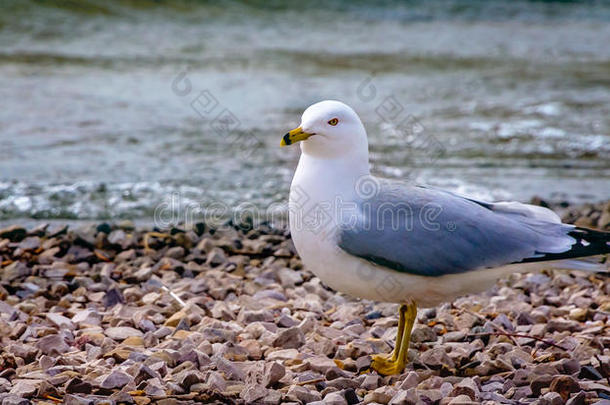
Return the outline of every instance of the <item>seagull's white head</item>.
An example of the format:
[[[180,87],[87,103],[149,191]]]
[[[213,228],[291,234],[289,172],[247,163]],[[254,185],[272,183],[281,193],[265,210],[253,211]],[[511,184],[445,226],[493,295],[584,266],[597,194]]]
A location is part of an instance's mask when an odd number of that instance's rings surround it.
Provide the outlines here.
[[[281,147],[301,141],[301,149],[304,154],[324,158],[346,157],[354,154],[363,155],[368,159],[368,145],[366,131],[360,119],[353,109],[341,102],[332,100],[325,100],[312,105],[305,110],[302,116],[300,126],[284,135],[281,142]]]

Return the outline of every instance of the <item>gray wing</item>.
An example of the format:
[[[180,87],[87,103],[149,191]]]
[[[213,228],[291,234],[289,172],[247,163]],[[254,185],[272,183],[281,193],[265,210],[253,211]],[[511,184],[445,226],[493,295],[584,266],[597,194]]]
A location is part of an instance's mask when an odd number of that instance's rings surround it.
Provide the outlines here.
[[[372,262],[398,271],[427,276],[439,276],[527,261],[562,259],[578,240],[574,235],[575,227],[561,223],[541,220],[539,215],[531,215],[501,206],[494,210],[494,204],[473,200],[443,191],[392,183],[383,183],[375,197],[357,202],[360,216],[354,221],[344,223],[339,235],[339,245],[344,251]]]

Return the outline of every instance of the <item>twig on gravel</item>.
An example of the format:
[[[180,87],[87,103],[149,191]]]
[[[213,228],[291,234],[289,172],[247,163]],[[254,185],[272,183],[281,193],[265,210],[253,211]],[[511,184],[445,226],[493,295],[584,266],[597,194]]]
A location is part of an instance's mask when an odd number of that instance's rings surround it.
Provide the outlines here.
[[[148,282],[150,284],[168,293],[182,308],[186,308],[186,303],[175,293],[171,290],[156,277],[152,277]]]
[[[502,335],[508,336],[517,347],[521,348],[521,345],[513,338],[511,334],[498,325],[491,321],[490,320],[490,325],[496,329]],[[481,315],[478,314],[466,308],[460,308],[464,311],[467,312],[476,317],[477,317],[484,322],[488,320],[487,319]]]
[[[296,383],[296,385],[302,386],[310,384],[314,384],[325,381],[325,378],[321,378],[323,377],[300,382]]]
[[[176,294],[167,287],[164,285],[162,285],[161,289],[165,291],[184,308],[186,307],[186,303]]]

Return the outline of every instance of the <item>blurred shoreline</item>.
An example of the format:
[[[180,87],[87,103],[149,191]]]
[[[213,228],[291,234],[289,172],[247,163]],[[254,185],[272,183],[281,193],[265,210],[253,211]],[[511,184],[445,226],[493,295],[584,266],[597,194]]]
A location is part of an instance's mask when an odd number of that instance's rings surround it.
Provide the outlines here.
[[[0,230],[16,226],[26,229],[42,229],[46,226],[60,229],[64,227],[71,229],[89,229],[99,227],[114,227],[140,230],[156,230],[167,231],[172,229],[189,230],[199,226],[209,226],[203,217],[199,220],[195,217],[190,224],[186,224],[182,221],[162,224],[157,223],[152,219],[148,220],[140,218],[136,219],[94,220],[39,219],[29,218],[20,218],[4,220],[0,220]],[[526,203],[551,209],[559,215],[564,223],[574,224],[582,227],[599,229],[610,232],[610,200],[580,204],[573,204],[565,201],[561,202],[551,202],[536,196]],[[241,213],[230,216],[222,217],[214,217],[214,223],[218,228],[240,226],[239,219],[246,219],[241,223],[242,227],[255,229],[259,226],[268,227],[284,231],[288,229],[287,225],[288,221],[287,213],[276,216],[279,220],[274,222],[263,216],[259,217],[258,223],[252,223],[252,217]]]
[[[278,149],[279,137],[297,125],[303,109],[322,99],[341,99],[358,112],[369,134],[372,172],[382,177],[413,181],[488,200],[527,200],[534,194],[547,200],[577,203],[610,199],[610,46],[610,2],[521,1],[467,2],[443,0],[420,2],[387,1],[380,3],[340,0],[307,2],[291,8],[279,2],[241,1],[164,1],[132,0],[40,1],[7,0],[0,3],[0,98],[0,220],[24,217],[103,220],[110,218],[150,219],[156,206],[177,192],[185,203],[205,206],[218,201],[231,207],[250,202],[260,208],[285,201],[299,151]]]

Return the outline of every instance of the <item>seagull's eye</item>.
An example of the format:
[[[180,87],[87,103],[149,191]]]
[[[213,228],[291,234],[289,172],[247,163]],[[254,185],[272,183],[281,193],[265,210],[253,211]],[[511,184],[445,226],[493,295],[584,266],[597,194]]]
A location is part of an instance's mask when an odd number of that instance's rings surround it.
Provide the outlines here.
[[[328,124],[332,126],[336,126],[338,124],[339,120],[336,118],[334,118],[329,121],[328,120]]]

